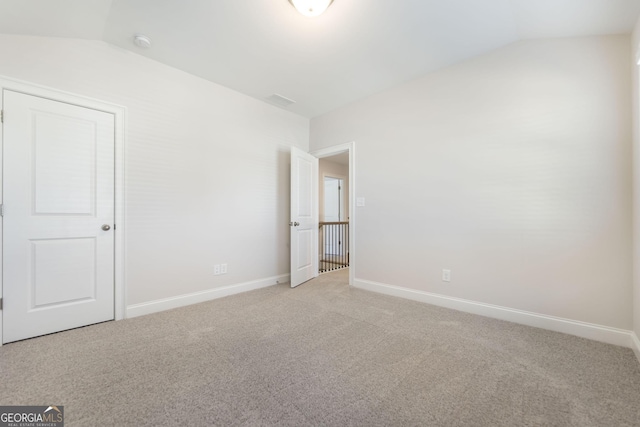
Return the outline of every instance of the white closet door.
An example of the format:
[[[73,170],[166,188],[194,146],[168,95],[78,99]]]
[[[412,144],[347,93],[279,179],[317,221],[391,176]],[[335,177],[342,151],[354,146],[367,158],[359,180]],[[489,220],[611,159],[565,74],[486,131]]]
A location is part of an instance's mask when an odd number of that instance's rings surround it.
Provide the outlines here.
[[[108,113],[26,94],[3,90],[4,121],[3,126],[4,158],[3,202],[4,206],[3,229],[3,341],[8,342],[114,319],[114,116]]]

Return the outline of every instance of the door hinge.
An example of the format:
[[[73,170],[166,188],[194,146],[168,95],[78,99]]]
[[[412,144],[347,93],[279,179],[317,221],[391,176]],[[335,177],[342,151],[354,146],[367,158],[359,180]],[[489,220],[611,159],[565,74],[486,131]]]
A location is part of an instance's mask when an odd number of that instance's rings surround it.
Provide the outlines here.
[[[4,215],[4,209],[3,204],[0,204],[0,217],[3,217]]]
[[[3,310],[3,298],[0,298],[0,310]]]
[[[0,110],[0,123],[3,123],[4,120],[3,115],[3,110]]]

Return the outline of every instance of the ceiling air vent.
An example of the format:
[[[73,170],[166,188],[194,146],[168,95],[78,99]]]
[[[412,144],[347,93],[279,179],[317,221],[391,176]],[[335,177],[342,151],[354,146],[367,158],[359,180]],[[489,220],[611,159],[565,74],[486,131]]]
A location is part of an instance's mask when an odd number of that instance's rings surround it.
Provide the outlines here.
[[[291,99],[290,99],[278,94],[273,94],[265,98],[269,103],[276,105],[280,107],[287,107],[297,102]]]

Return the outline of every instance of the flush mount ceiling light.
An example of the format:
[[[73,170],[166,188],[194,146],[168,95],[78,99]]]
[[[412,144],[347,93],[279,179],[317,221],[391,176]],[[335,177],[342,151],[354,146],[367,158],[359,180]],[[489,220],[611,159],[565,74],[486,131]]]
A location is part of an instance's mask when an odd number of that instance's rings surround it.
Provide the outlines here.
[[[315,17],[321,15],[331,4],[334,0],[288,0],[301,14],[310,17]]]
[[[136,34],[134,37],[134,44],[140,47],[145,49],[150,47],[151,45],[151,41],[147,36],[140,34]]]

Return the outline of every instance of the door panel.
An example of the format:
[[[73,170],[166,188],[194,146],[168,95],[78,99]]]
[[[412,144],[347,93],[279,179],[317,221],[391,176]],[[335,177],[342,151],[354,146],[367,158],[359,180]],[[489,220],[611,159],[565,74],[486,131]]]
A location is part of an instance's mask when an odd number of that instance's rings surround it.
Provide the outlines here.
[[[317,190],[318,184],[318,159],[292,146],[291,158],[291,287],[297,286],[318,275],[317,261],[318,213],[318,194]]]
[[[313,243],[313,238],[311,230],[299,230],[295,233],[297,240],[298,254],[296,267],[297,271],[301,271],[308,268],[312,268],[312,257],[311,250]]]
[[[5,214],[3,218],[3,299],[3,341],[8,342],[113,319],[114,311],[114,118],[112,114],[16,92],[3,90],[5,121],[3,127],[4,154],[3,163],[4,176],[3,187]],[[103,224],[110,227],[106,230],[102,229]]]
[[[95,206],[96,142],[95,135],[96,127],[94,122],[45,112],[33,113],[34,128],[33,151],[34,214],[56,214],[95,215]]]
[[[30,259],[31,263],[30,310],[73,302],[95,299],[96,295],[96,265],[95,261],[96,251],[96,238],[81,238],[79,239],[65,239],[31,240],[31,250]]]

